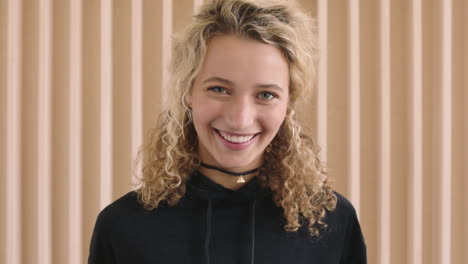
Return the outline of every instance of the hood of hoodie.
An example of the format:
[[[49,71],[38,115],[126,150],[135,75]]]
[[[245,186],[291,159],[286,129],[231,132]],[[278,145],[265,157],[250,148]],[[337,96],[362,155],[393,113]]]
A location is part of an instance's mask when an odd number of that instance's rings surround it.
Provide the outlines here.
[[[227,206],[232,203],[244,203],[248,202],[250,205],[250,237],[251,253],[246,263],[254,264],[255,248],[255,217],[257,200],[260,200],[272,193],[270,189],[266,188],[261,188],[256,177],[236,191],[231,190],[226,188],[221,185],[216,183],[198,171],[195,171],[190,177],[187,183],[187,190],[186,194],[189,199],[198,199],[206,201],[206,229],[204,245],[205,260],[204,264],[210,264],[210,254],[209,250],[211,240],[213,203],[222,203]]]

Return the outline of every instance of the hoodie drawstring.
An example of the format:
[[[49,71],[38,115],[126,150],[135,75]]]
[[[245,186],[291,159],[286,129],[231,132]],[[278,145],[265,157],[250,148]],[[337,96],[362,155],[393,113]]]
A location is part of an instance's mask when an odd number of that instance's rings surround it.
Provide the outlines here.
[[[212,207],[212,199],[209,199],[208,202],[208,206],[206,220],[206,229],[205,248],[205,263],[208,264],[210,263],[209,254],[209,245],[211,238],[211,225]]]
[[[206,217],[206,227],[205,248],[205,264],[209,264],[210,263],[209,254],[209,245],[211,238],[211,228],[212,206],[212,199],[208,199],[208,205]],[[255,215],[256,203],[256,199],[254,199],[251,204],[251,259],[249,263],[254,264],[255,241]]]
[[[254,260],[255,244],[255,209],[256,201],[255,198],[252,202],[251,209],[251,264],[254,264]]]

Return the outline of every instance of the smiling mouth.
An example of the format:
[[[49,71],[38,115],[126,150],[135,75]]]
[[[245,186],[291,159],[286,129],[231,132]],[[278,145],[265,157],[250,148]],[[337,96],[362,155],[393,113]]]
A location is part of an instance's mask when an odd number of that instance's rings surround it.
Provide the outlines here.
[[[253,134],[249,135],[239,136],[230,135],[215,128],[212,128],[224,139],[232,143],[238,144],[245,143],[250,141],[260,133]]]

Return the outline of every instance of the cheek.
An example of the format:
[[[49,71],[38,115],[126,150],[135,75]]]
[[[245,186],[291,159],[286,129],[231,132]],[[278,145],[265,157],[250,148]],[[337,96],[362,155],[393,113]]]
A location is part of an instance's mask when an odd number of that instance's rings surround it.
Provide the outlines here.
[[[203,126],[208,125],[216,118],[217,112],[218,111],[216,105],[215,105],[205,102],[194,103],[192,109],[193,118],[195,126],[195,127],[199,127]]]
[[[276,133],[279,129],[285,118],[286,114],[286,108],[279,108],[266,114],[262,116],[263,123],[265,128],[266,128],[270,131]]]

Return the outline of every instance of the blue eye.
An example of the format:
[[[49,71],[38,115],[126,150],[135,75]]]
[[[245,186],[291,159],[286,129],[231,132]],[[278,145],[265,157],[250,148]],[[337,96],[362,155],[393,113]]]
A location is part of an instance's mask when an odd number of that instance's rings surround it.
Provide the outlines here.
[[[227,92],[223,87],[215,86],[211,87],[209,87],[208,90],[213,91],[217,93],[226,94]]]
[[[277,97],[274,93],[268,92],[261,92],[258,97],[260,98],[258,99],[267,100],[271,100],[276,97]]]

